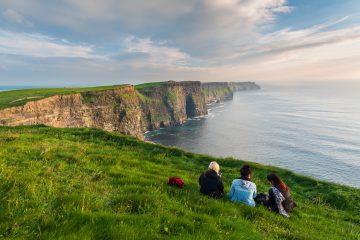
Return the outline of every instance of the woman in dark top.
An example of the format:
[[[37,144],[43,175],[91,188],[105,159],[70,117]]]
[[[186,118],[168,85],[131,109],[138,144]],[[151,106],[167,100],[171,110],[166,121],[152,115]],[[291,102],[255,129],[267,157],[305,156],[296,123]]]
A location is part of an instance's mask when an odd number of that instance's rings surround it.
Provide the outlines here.
[[[208,196],[215,198],[217,198],[222,197],[224,192],[224,188],[220,175],[220,168],[219,164],[214,161],[210,163],[209,168],[206,172],[202,173],[199,178],[200,190],[201,193]]]
[[[269,207],[274,211],[286,217],[289,217],[288,213],[291,212],[296,205],[292,199],[291,196],[290,191],[288,187],[276,174],[272,173],[267,176],[268,181],[270,182],[272,186],[271,187],[269,191],[269,199],[265,205]]]

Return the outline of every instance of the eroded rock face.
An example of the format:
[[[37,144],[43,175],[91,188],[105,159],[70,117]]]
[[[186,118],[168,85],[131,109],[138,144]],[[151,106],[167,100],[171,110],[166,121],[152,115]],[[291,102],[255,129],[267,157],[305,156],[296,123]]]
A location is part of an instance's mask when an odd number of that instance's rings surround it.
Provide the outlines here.
[[[75,127],[98,128],[108,131],[122,133],[138,137],[142,137],[141,124],[141,120],[142,112],[138,96],[133,86],[123,87],[118,89],[85,93],[87,94],[76,94],[60,96],[55,96],[40,100],[26,103],[24,106],[9,108],[0,111],[0,124],[6,126],[29,125],[35,125],[42,124],[50,126],[63,128],[68,127]]]
[[[9,108],[0,110],[0,126],[36,125],[43,124],[48,126],[64,128],[69,127],[76,127],[97,128],[112,132],[116,132],[134,136],[139,138],[143,138],[143,132],[154,130],[184,123],[189,118],[206,115],[208,111],[207,107],[207,103],[214,101],[221,101],[232,97],[234,91],[255,89],[257,85],[253,83],[208,83],[202,84],[199,82],[178,82],[170,81],[158,86],[144,88],[137,90],[131,85],[110,90],[94,91],[68,95],[55,96],[40,100],[36,100],[27,103],[23,106]]]
[[[168,82],[160,86],[146,89],[138,91],[132,86],[102,91],[96,91],[60,96],[55,96],[40,100],[26,103],[24,106],[8,108],[0,111],[0,126],[36,125],[43,124],[48,126],[64,128],[69,127],[76,127],[97,128],[113,132],[117,132],[142,138],[145,131],[158,129],[184,123],[188,118],[207,114],[207,108],[204,97],[201,91],[201,87],[200,82]]]
[[[210,82],[206,83],[202,83],[202,90],[205,97],[205,101],[208,103],[224,101],[225,100],[229,100],[233,98],[233,90],[229,87],[229,83],[225,82]]]
[[[201,82],[178,82],[170,81],[163,85],[139,90],[141,96],[144,116],[143,123],[143,129],[150,130],[158,129],[163,127],[167,127],[184,123],[189,118],[208,114],[207,113],[207,107],[204,96],[201,90]]]

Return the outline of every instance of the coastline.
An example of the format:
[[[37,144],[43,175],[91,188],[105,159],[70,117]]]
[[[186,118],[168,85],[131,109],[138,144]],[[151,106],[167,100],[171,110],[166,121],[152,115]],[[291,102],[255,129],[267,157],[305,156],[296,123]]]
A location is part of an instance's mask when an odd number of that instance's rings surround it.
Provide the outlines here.
[[[103,86],[88,88],[65,88],[31,89],[9,92],[0,97],[0,125],[6,126],[27,125],[37,125],[42,124],[55,127],[84,127],[97,128],[109,131],[135,136],[142,140],[144,132],[160,129],[182,124],[189,119],[200,117],[207,114],[207,103],[224,101],[232,98],[234,92],[262,89],[255,82],[211,82],[189,81],[167,81],[134,85]],[[71,108],[71,112],[63,111],[64,108]],[[22,105],[28,105],[24,109]]]
[[[325,97],[332,96],[341,97],[326,89],[320,89],[324,94],[322,100],[317,100],[318,92],[310,91],[307,102],[299,101],[297,94],[305,94],[298,88],[288,89],[268,88],[261,91],[242,93],[237,93],[233,101],[222,103],[224,107],[214,105],[209,112],[209,116],[201,121],[189,121],[182,126],[177,126],[151,134],[147,135],[145,139],[169,146],[174,146],[194,152],[219,157],[231,156],[238,159],[245,159],[262,164],[282,167],[303,175],[326,181],[359,188],[360,184],[360,178],[358,174],[359,168],[357,157],[360,153],[359,145],[360,141],[359,135],[360,125],[355,120],[360,118],[357,113],[359,108],[352,96],[347,95],[341,102],[346,104],[346,110],[340,105],[331,104],[331,109],[323,108],[321,102],[332,102]],[[344,171],[348,174],[343,176]],[[323,120],[319,121],[321,115]]]

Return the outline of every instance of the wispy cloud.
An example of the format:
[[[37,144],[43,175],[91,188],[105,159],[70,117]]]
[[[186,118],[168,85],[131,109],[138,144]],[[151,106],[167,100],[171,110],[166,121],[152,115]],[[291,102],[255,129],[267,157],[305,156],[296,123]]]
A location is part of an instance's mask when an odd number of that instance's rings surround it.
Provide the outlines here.
[[[186,53],[181,52],[179,48],[170,47],[166,46],[166,42],[155,42],[149,38],[139,38],[132,36],[128,36],[130,37],[125,38],[123,43],[125,48],[124,51],[125,53],[134,54],[142,54],[143,57],[140,62],[153,64],[174,65],[186,65],[189,57]]]
[[[255,1],[243,0],[224,0],[220,1],[214,0],[205,1],[205,3],[216,11],[226,12],[228,13],[222,17],[229,18],[229,14],[233,20],[237,19],[241,19],[246,20],[251,23],[262,23],[275,20],[275,13],[288,13],[292,11],[293,7],[288,6],[286,0],[259,0]]]
[[[63,41],[61,42],[51,37],[39,34],[20,33],[3,30],[0,29],[0,54],[15,55],[29,56],[33,57],[48,58],[56,57],[75,58],[80,58],[95,59],[104,58],[104,56],[94,54],[94,51],[91,46],[83,45],[70,44]]]
[[[3,16],[7,21],[12,22],[19,24],[25,25],[29,27],[32,27],[33,25],[34,24],[29,21],[23,16],[19,13],[12,9],[7,9],[7,10],[3,12]]]
[[[289,28],[284,29],[257,37],[252,43],[245,45],[241,45],[236,48],[236,51],[233,56],[226,60],[230,62],[253,60],[253,58],[262,57],[269,55],[282,54],[287,52],[302,51],[310,48],[312,49],[324,46],[328,46],[330,50],[333,44],[336,44],[347,41],[360,41],[360,26],[356,26],[330,30],[326,30],[348,19],[348,17],[344,17],[344,18],[331,22],[313,26],[308,28],[293,30]],[[343,55],[339,52],[334,55],[334,50],[332,56],[337,57]]]

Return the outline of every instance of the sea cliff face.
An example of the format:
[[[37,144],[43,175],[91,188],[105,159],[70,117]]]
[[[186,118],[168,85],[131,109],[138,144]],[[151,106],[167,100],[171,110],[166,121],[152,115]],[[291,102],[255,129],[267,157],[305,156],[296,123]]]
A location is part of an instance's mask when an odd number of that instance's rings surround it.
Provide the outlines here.
[[[134,86],[129,85],[124,87],[107,90],[86,92],[68,95],[60,95],[29,102],[22,106],[7,108],[0,111],[0,126],[36,125],[43,124],[48,126],[64,128],[69,127],[76,127],[97,128],[112,132],[116,132],[142,138],[144,132],[154,130],[184,123],[189,118],[207,114],[207,103],[215,101],[221,101],[232,98],[233,91],[258,89],[257,85],[253,83],[213,83],[187,82],[178,82],[170,81],[159,85],[136,89]]]
[[[184,123],[189,118],[208,114],[207,113],[207,108],[204,96],[201,90],[201,82],[178,82],[170,81],[159,86],[151,87],[138,90],[141,102],[143,113],[142,126],[143,130],[154,130]]]
[[[54,127],[78,127],[97,128],[113,132],[118,132],[138,137],[142,136],[140,124],[141,114],[141,109],[138,96],[133,86],[129,86],[117,89],[95,92],[91,92],[60,96],[55,96],[40,100],[26,103],[24,106],[8,108],[0,111],[0,125],[5,126],[30,125],[37,125],[42,124]]]
[[[226,100],[231,100],[233,97],[233,93],[239,91],[256,90],[260,89],[260,86],[253,82],[204,82],[206,83],[202,83],[202,90],[205,97],[206,102],[209,103],[216,102],[220,102]]]

